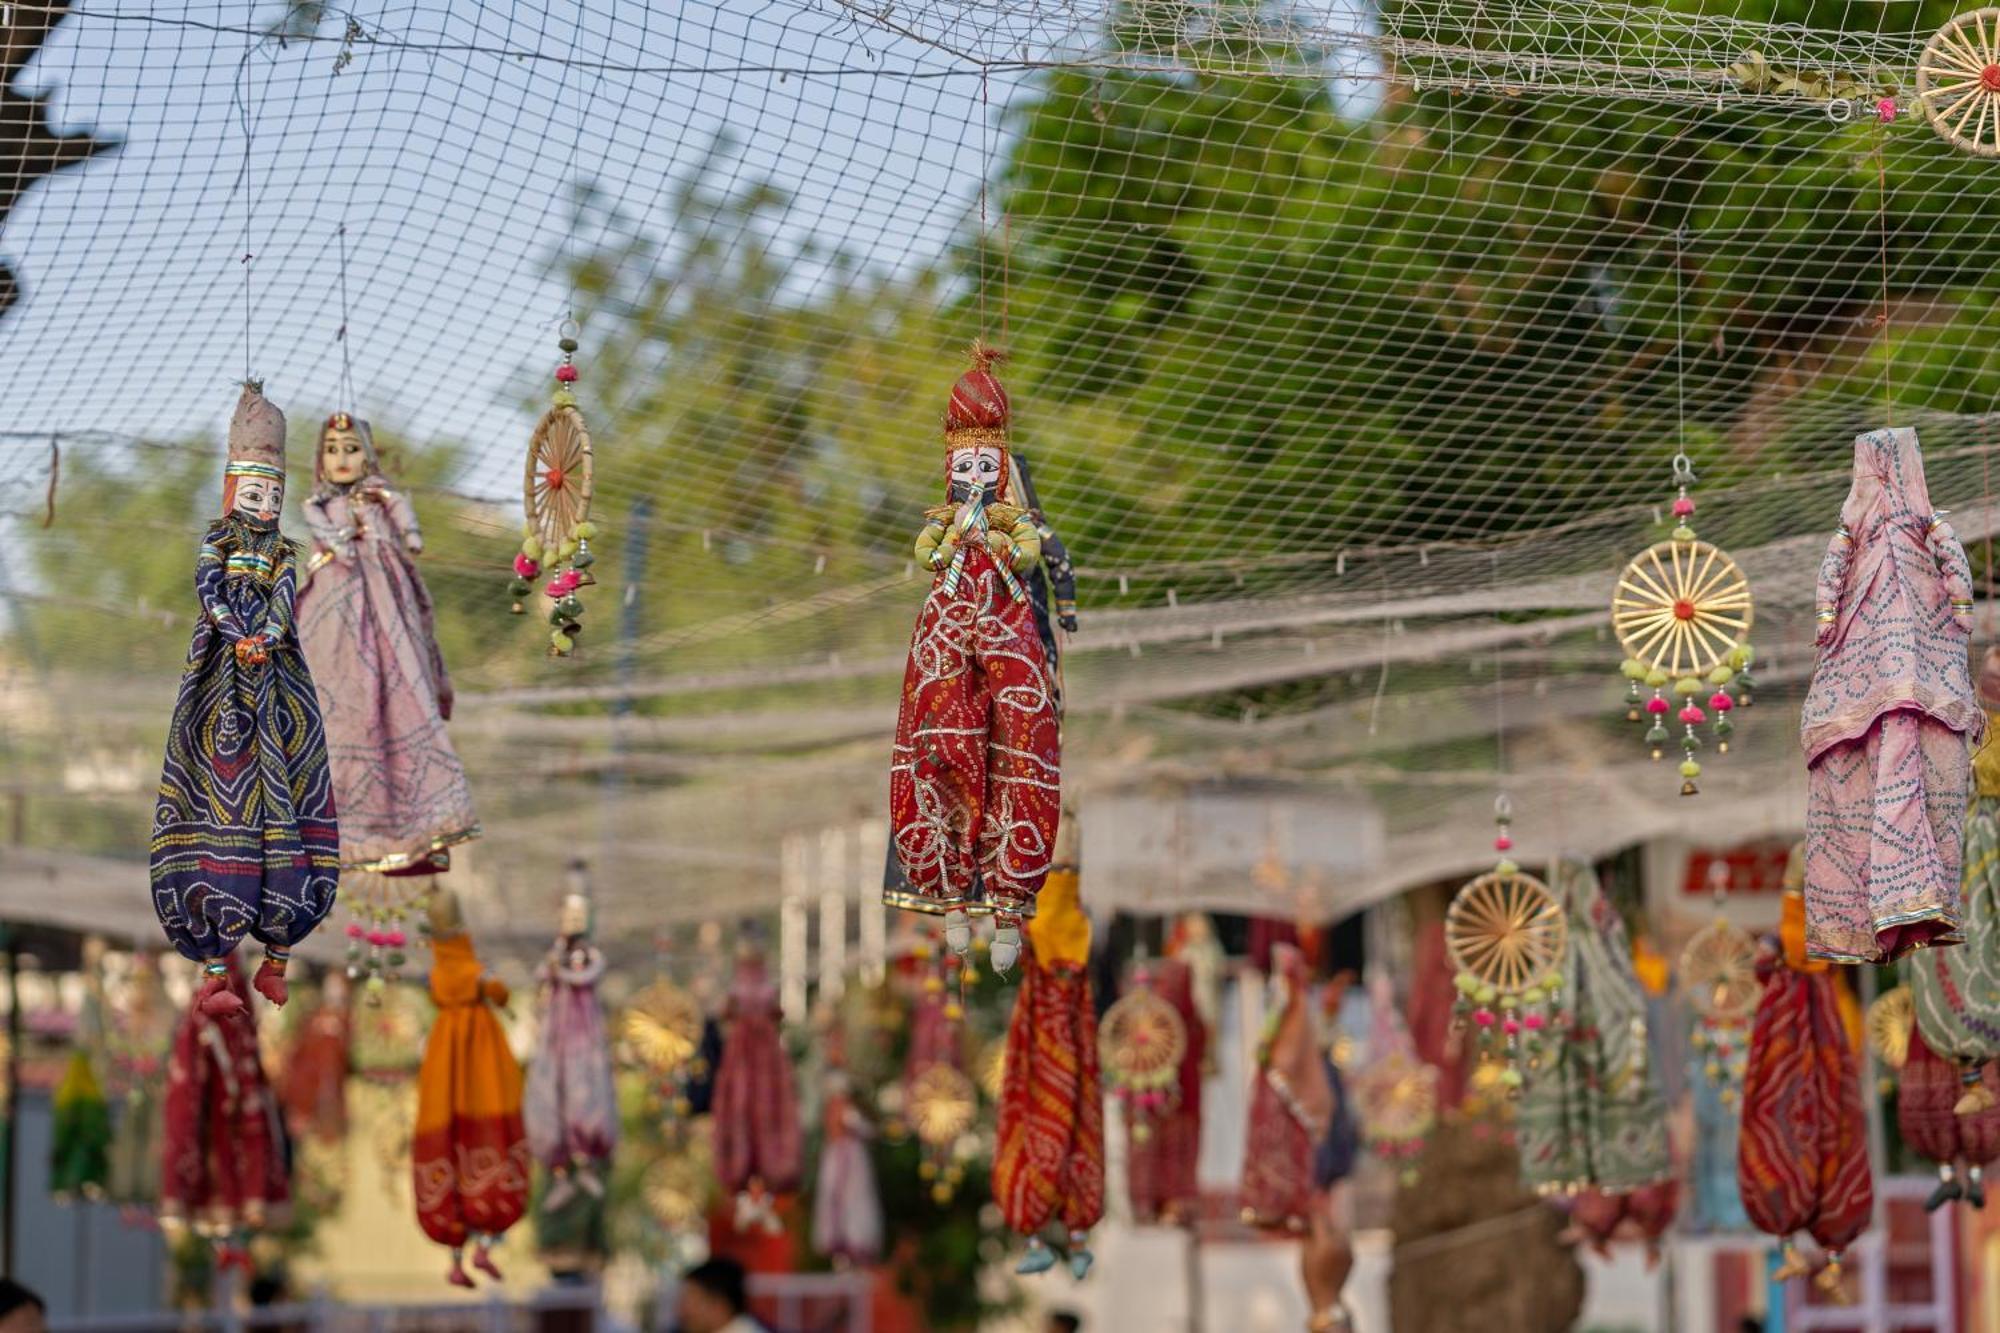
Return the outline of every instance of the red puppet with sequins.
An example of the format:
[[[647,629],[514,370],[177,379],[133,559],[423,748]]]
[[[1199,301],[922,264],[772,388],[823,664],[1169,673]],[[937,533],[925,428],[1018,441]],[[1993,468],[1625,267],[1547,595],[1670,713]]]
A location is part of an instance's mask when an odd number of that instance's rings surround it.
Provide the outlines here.
[[[1020,920],[1029,916],[1050,865],[1060,813],[1060,731],[1049,667],[1023,577],[1040,557],[1040,529],[1010,493],[1008,394],[991,371],[999,354],[976,343],[971,369],[955,383],[944,417],[948,502],[928,510],[915,546],[916,559],[934,578],[912,635],[892,760],[890,796],[895,853],[909,886],[887,895],[892,904],[944,915],[947,943],[959,954],[969,949],[971,914],[995,915],[994,967],[1004,973],[1020,954]]]

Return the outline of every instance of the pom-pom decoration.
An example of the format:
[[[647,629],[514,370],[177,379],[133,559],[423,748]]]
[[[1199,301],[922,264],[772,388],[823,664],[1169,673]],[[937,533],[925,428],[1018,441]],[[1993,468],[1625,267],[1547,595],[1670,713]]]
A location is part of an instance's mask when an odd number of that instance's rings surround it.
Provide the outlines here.
[[[1172,1113],[1178,1105],[1180,1067],[1187,1050],[1188,1033],[1180,1013],[1153,989],[1143,970],[1136,986],[1109,1007],[1100,1024],[1098,1040],[1103,1081],[1125,1109],[1135,1141],[1150,1139],[1154,1123]]]
[[[1988,157],[2000,156],[2000,8],[1983,8],[1956,16],[1933,35],[1918,58],[1916,89],[1918,106],[1935,132],[1953,146],[1972,154]]]
[[[1671,508],[1674,526],[1667,539],[1642,550],[1620,573],[1611,606],[1612,622],[1625,655],[1620,667],[1627,684],[1627,720],[1647,725],[1642,737],[1657,762],[1675,745],[1683,754],[1678,767],[1682,796],[1696,796],[1702,767],[1696,755],[1704,744],[1702,729],[1706,726],[1719,754],[1726,754],[1735,725],[1731,713],[1752,703],[1750,632],[1754,610],[1747,578],[1729,555],[1697,537],[1691,524],[1695,506],[1688,492],[1696,477],[1683,453],[1672,464],[1678,494]],[[1669,724],[1669,713],[1681,730],[1676,738]]]
[[[590,543],[599,534],[589,515],[594,492],[594,459],[591,437],[572,388],[578,377],[573,359],[577,344],[574,325],[566,322],[559,344],[564,358],[556,373],[558,388],[532,436],[524,470],[523,493],[524,519],[522,542],[514,559],[509,589],[513,614],[523,614],[536,577],[548,576],[541,591],[551,607],[548,613],[550,656],[570,656],[582,627],[583,604],[576,590],[596,584],[590,571],[595,559]]]
[[[1720,915],[1691,935],[1683,949],[1677,969],[1681,984],[1697,1020],[1689,1041],[1702,1060],[1703,1073],[1725,1107],[1733,1107],[1740,1097],[1752,1021],[1762,990],[1755,971],[1756,943],[1749,933]]]
[[[1373,1060],[1353,1081],[1353,1093],[1365,1142],[1378,1157],[1396,1166],[1403,1183],[1413,1183],[1416,1177],[1416,1163],[1436,1122],[1439,1071],[1407,1051],[1396,1050]]]
[[[1469,1023],[1482,1058],[1503,1060],[1500,1080],[1511,1095],[1518,1094],[1527,1073],[1537,1067],[1544,1042],[1551,1037],[1560,1017],[1560,968],[1568,942],[1568,915],[1549,887],[1504,856],[1493,870],[1468,882],[1456,893],[1445,915],[1445,942],[1456,971],[1456,1013],[1461,1024]],[[1511,848],[1511,806],[1504,794],[1496,801],[1497,847]]]

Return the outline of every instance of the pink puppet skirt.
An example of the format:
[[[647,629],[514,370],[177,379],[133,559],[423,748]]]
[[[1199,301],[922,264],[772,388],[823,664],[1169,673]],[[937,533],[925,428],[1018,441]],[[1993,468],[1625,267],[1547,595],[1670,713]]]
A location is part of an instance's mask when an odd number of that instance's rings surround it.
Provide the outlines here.
[[[1862,736],[1826,747],[1809,765],[1805,887],[1807,955],[1841,963],[1886,963],[1920,947],[1961,943],[1960,890],[1961,830],[1969,793],[1970,759],[1966,736],[1911,708],[1881,714]]]

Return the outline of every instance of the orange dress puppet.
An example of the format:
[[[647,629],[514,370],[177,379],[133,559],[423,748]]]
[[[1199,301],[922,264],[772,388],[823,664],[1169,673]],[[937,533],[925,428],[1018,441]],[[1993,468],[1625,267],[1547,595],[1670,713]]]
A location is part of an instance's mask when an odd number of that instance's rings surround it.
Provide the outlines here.
[[[522,1116],[523,1074],[494,1011],[510,994],[504,983],[485,974],[463,926],[456,900],[448,890],[439,890],[431,906],[434,959],[429,990],[438,1010],[419,1073],[417,1114],[412,1144],[415,1196],[419,1222],[428,1237],[453,1251],[448,1281],[457,1286],[473,1286],[463,1264],[463,1247],[474,1246],[473,1265],[494,1279],[501,1277],[488,1252],[489,1243],[523,1217],[528,1197],[530,1157]]]

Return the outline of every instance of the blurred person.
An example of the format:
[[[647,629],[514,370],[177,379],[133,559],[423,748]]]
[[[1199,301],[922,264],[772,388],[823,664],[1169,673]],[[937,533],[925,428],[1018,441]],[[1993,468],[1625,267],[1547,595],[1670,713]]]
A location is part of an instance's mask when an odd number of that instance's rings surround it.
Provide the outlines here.
[[[746,1276],[744,1267],[734,1259],[718,1257],[706,1261],[689,1270],[683,1277],[679,1291],[677,1317],[679,1333],[767,1333],[766,1327],[747,1313]]]
[[[42,1298],[30,1289],[8,1278],[0,1278],[0,1333],[46,1333],[46,1308]]]
[[[1078,1314],[1065,1310],[1057,1310],[1047,1314],[1044,1325],[1043,1333],[1080,1333],[1082,1321]]]
[[[1331,1215],[1330,1198],[1321,1195],[1309,1212],[1309,1229],[1301,1247],[1301,1271],[1311,1312],[1306,1326],[1309,1333],[1352,1333],[1352,1317],[1340,1297],[1353,1265],[1352,1249],[1345,1232],[1335,1224]]]

